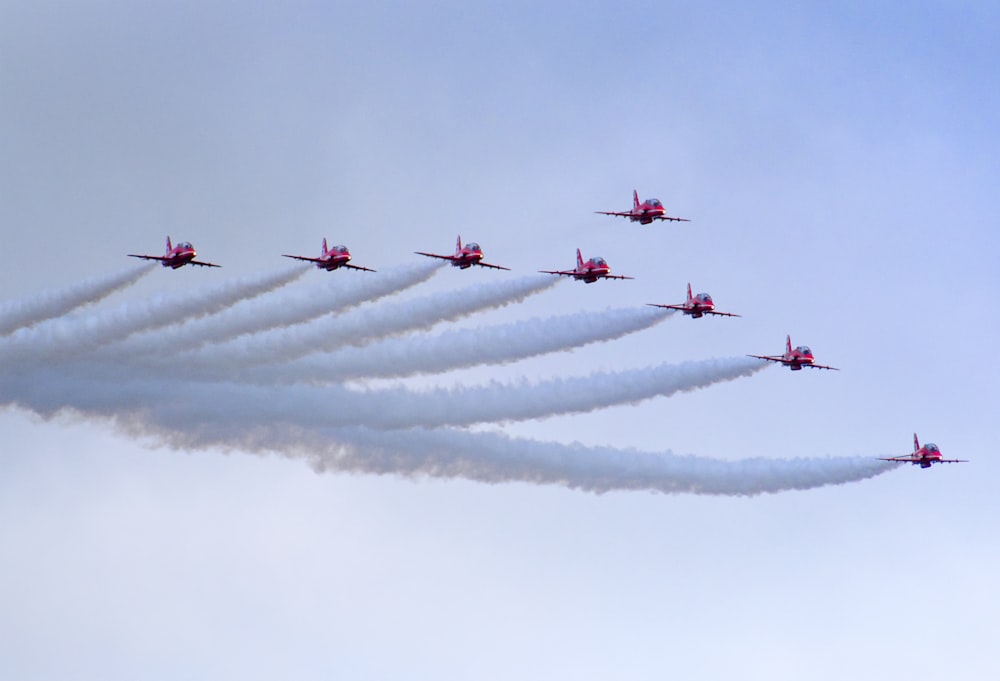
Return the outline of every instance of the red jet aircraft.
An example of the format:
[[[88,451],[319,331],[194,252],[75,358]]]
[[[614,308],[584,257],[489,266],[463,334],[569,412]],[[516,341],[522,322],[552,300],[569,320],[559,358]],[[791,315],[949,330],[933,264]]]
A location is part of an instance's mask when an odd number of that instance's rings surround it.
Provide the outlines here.
[[[452,265],[462,269],[466,269],[474,265],[484,267],[502,270],[510,271],[510,268],[483,262],[484,253],[478,243],[472,242],[463,245],[459,234],[457,240],[456,250],[454,255],[444,255],[422,252],[414,252],[417,254],[450,261]]]
[[[687,301],[682,304],[671,305],[661,304],[646,304],[651,306],[669,309],[679,310],[693,318],[699,318],[706,314],[733,317],[741,317],[738,314],[716,311],[714,303],[709,293],[700,293],[696,295],[692,295],[692,291],[690,283],[687,284]]]
[[[577,264],[576,269],[572,270],[554,271],[541,271],[539,272],[572,277],[578,280],[582,280],[586,283],[592,283],[599,279],[634,279],[634,277],[610,274],[611,268],[603,258],[594,256],[585,263],[583,259],[579,247],[576,252],[577,260]]]
[[[914,450],[912,454],[907,456],[890,458],[881,458],[880,460],[920,465],[921,468],[930,468],[933,463],[946,463],[969,462],[966,460],[949,460],[943,459],[939,448],[934,443],[927,443],[921,447],[916,433],[914,433]]]
[[[315,263],[316,267],[328,271],[343,268],[373,272],[376,270],[365,267],[348,264],[352,257],[347,247],[343,245],[336,245],[332,249],[328,249],[327,241],[324,237],[322,245],[322,254],[317,258],[313,258],[302,256],[283,254],[284,257]]]
[[[637,191],[634,189],[633,196],[634,201],[632,210],[623,212],[614,212],[596,211],[596,213],[601,214],[628,218],[630,220],[644,225],[652,223],[654,220],[667,221],[690,221],[690,219],[667,216],[665,207],[662,204],[659,199],[653,198],[640,202]]]
[[[778,362],[788,367],[794,371],[801,370],[803,366],[816,369],[840,370],[830,366],[815,364],[813,354],[809,347],[805,346],[799,346],[793,349],[791,345],[790,336],[786,337],[786,350],[783,356],[767,356],[749,355],[747,356],[774,362]]]
[[[221,267],[220,265],[195,260],[197,253],[191,243],[187,242],[180,242],[175,246],[172,245],[170,237],[167,235],[166,244],[166,253],[162,256],[156,256],[137,254],[128,254],[129,257],[134,257],[143,259],[160,261],[163,267],[169,267],[176,269],[188,264],[209,267]]]

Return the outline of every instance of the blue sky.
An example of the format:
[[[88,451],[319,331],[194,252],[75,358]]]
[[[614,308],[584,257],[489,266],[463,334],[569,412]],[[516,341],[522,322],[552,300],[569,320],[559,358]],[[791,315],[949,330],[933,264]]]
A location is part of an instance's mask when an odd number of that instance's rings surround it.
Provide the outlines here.
[[[349,244],[358,262],[383,270],[414,262],[413,250],[449,251],[458,232],[519,274],[571,266],[575,248],[604,257],[632,282],[565,283],[521,303],[454,323],[463,328],[570,312],[681,300],[688,281],[743,319],[675,319],[620,340],[507,365],[408,379],[416,387],[571,376],[701,358],[779,353],[786,333],[843,371],[792,373],[775,368],[706,390],[593,412],[504,425],[510,435],[719,458],[899,455],[909,450],[912,431],[972,464],[896,471],[860,483],[750,498],[615,492],[597,495],[550,486],[315,472],[301,460],[210,449],[175,450],[79,417],[42,420],[17,407],[0,410],[0,551],[6,578],[0,591],[0,675],[22,679],[159,677],[582,678],[740,675],[752,679],[988,676],[996,673],[997,507],[992,456],[995,393],[997,172],[995,10],[990,4],[706,5],[462,5],[341,7],[105,3],[7,3],[0,11],[0,216],[9,263],[0,273],[3,301],[15,301],[128,267],[124,253],[159,252],[165,234],[192,241],[219,271],[156,271],[105,305],[170,294],[180,303],[214,284],[284,268],[280,253],[313,253],[323,237]],[[593,214],[628,207],[633,187],[693,222],[642,227]],[[472,282],[503,281],[504,273],[448,270],[406,295],[465,289]],[[306,285],[350,273],[307,272]]]

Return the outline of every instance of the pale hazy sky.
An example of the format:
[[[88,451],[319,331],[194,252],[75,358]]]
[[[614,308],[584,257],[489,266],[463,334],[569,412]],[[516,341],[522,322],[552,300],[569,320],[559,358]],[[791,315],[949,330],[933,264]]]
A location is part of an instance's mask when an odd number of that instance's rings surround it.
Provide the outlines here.
[[[1000,668],[992,649],[1000,634],[1000,526],[995,449],[997,304],[998,54],[994,42],[1000,14],[990,3],[706,4],[636,3],[368,4],[364,9],[323,4],[6,2],[0,7],[0,216],[7,260],[0,273],[0,305],[134,266],[125,253],[159,253],[165,234],[191,242],[222,270],[157,270],[89,312],[167,295],[183,302],[219,284],[286,269],[280,253],[315,253],[323,237],[350,246],[357,262],[385,271],[417,261],[414,250],[449,252],[458,232],[516,275],[571,266],[577,246],[636,281],[562,284],[514,305],[440,327],[468,328],[557,314],[682,300],[687,281],[743,319],[675,319],[615,341],[511,364],[404,380],[413,387],[541,380],[705,358],[779,353],[787,333],[842,372],[769,370],[704,390],[591,412],[486,428],[542,440],[673,452],[722,459],[900,455],[909,451],[913,431],[969,464],[898,470],[862,482],[752,498],[619,492],[597,495],[558,486],[316,472],[301,460],[198,447],[174,449],[95,420],[66,416],[45,420],[17,406],[0,410],[0,677],[13,679],[548,678],[938,679],[995,677]],[[693,222],[642,227],[592,213],[629,207],[633,187]],[[447,270],[400,298],[505,281],[506,272]],[[317,286],[366,273],[309,271],[297,285]]]

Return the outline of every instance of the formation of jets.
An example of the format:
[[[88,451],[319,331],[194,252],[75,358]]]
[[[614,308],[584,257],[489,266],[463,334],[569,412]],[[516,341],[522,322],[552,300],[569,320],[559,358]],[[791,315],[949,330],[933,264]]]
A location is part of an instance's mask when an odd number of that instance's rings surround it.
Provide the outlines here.
[[[612,274],[610,266],[604,258],[595,256],[585,261],[579,248],[576,249],[576,268],[568,270],[540,270],[541,273],[570,277],[588,284],[601,279],[631,280],[631,276]],[[645,225],[658,221],[689,222],[687,218],[668,216],[662,203],[656,197],[640,201],[638,191],[633,190],[633,208],[628,211],[595,211],[599,214],[620,217]],[[329,248],[325,237],[318,257],[284,254],[283,257],[313,263],[317,268],[325,270],[348,269],[370,272],[377,271],[371,268],[350,264],[352,256],[347,246],[337,245]],[[447,261],[453,266],[464,270],[474,266],[509,271],[508,267],[485,262],[482,247],[474,242],[463,243],[459,234],[454,254],[449,255],[417,251],[416,254]],[[206,267],[221,267],[214,263],[196,260],[197,253],[190,242],[179,242],[173,246],[168,235],[164,255],[127,254],[131,257],[159,261],[163,267],[177,269],[185,265],[196,265]],[[747,355],[750,357],[787,366],[791,371],[800,371],[803,367],[837,371],[836,367],[816,363],[811,348],[803,345],[792,348],[790,336],[786,336],[786,351],[781,355]],[[676,310],[694,319],[707,315],[737,317],[742,315],[716,310],[711,294],[705,293],[694,294],[688,282],[686,302],[671,304],[648,303],[653,307]],[[944,459],[936,445],[929,443],[921,447],[914,433],[914,452],[907,456],[887,458],[880,460],[918,465],[922,468],[929,468],[934,463],[958,463],[966,460]]]

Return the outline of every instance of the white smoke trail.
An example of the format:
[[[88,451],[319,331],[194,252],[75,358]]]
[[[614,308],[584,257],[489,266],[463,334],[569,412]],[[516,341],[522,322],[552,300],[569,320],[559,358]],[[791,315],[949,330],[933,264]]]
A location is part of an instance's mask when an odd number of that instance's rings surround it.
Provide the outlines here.
[[[139,303],[123,304],[116,309],[85,316],[66,316],[43,323],[33,328],[23,329],[0,342],[0,360],[8,362],[17,361],[51,361],[57,356],[64,358],[88,352],[141,331],[163,328],[189,319],[203,317],[228,307],[240,301],[267,293],[302,276],[304,269],[297,267],[278,272],[229,282],[203,292],[186,292],[183,298],[160,296]]]
[[[437,373],[467,367],[506,363],[597,342],[609,341],[648,328],[671,317],[675,311],[655,308],[624,308],[531,319],[502,325],[447,331],[439,335],[413,334],[400,338],[382,339],[361,347],[348,347],[329,353],[319,353],[285,363],[243,367],[237,372],[230,365],[213,362],[185,363],[171,367],[175,376],[183,375],[197,380],[231,380],[258,384],[319,383],[340,382],[354,378],[384,378]]]
[[[750,358],[717,359],[540,381],[416,391],[399,388],[354,390],[341,385],[250,385],[218,380],[192,381],[190,375],[169,369],[150,374],[145,353],[157,354],[155,345],[135,344],[129,353],[112,354],[129,344],[110,345],[115,338],[149,328],[164,328],[182,319],[208,315],[281,285],[274,278],[234,284],[182,301],[183,314],[172,314],[174,302],[157,300],[85,317],[70,315],[23,328],[0,340],[0,405],[18,405],[46,417],[68,412],[107,419],[129,433],[188,448],[220,447],[253,452],[276,452],[310,461],[315,469],[415,476],[456,477],[491,483],[518,481],[558,485],[600,493],[617,490],[728,495],[753,495],[858,481],[892,470],[896,465],[866,458],[717,460],[652,452],[553,443],[457,430],[453,426],[506,422],[594,410],[692,390],[755,373],[769,365]],[[365,306],[346,314],[296,329],[297,333],[258,333],[260,306],[246,305],[222,315],[231,318],[206,336],[201,331],[173,337],[175,353],[169,359],[179,363],[217,349],[243,361],[236,349],[263,362],[269,349],[277,362],[313,351],[363,343],[521,299],[557,280],[547,279],[491,285],[395,305]],[[586,319],[615,319],[603,329],[588,327],[583,317],[559,317],[422,338],[385,341],[332,355],[368,367],[352,375],[383,376],[374,365],[418,350],[407,371],[432,371],[511,358],[517,353],[536,353],[612,337],[648,326],[667,316],[661,311],[610,310]],[[254,334],[195,353],[182,354],[187,347],[235,334]]]
[[[50,366],[45,369],[12,370],[0,377],[0,395],[14,396],[11,401],[45,415],[67,408],[107,416],[150,409],[161,423],[183,423],[190,428],[216,422],[250,427],[269,424],[292,424],[306,428],[361,425],[381,429],[454,426],[534,419],[563,414],[580,413],[689,391],[756,373],[768,365],[748,357],[684,362],[678,365],[667,364],[635,370],[593,373],[587,376],[513,385],[494,382],[489,385],[414,392],[401,387],[378,390],[355,390],[342,386],[259,386],[228,383],[190,383],[184,380],[123,378],[114,384],[89,375],[91,367]]]
[[[264,427],[214,422],[192,428],[187,425],[157,426],[132,418],[119,418],[116,425],[133,436],[153,436],[170,447],[189,449],[217,448],[260,453],[277,453],[290,458],[307,460],[317,472],[344,472],[424,478],[462,479],[491,484],[518,482],[559,486],[596,493],[623,491],[730,496],[753,496],[858,482],[901,468],[893,463],[878,460],[878,456],[775,459],[759,458],[729,460],[674,454],[668,450],[656,452],[512,438],[502,434],[439,429],[375,430],[363,427],[313,428],[282,424]]]
[[[153,270],[156,266],[147,264],[108,276],[90,278],[74,286],[60,290],[47,292],[26,300],[0,304],[0,336],[8,335],[21,328],[29,327],[40,322],[64,315],[79,307],[97,302],[117,291],[133,284],[139,279]]]
[[[456,292],[452,291],[433,294],[418,299],[376,306],[366,306],[332,317],[319,319],[308,325],[289,329],[275,329],[269,332],[240,338],[222,345],[203,348],[199,353],[183,358],[193,367],[203,368],[207,371],[225,368],[237,371],[252,363],[267,363],[292,360],[316,352],[333,350],[345,345],[362,345],[372,340],[409,331],[429,328],[443,321],[453,320],[478,312],[512,304],[554,286],[560,280],[549,277],[530,276],[510,281],[484,283]]]
[[[773,459],[755,458],[734,461],[675,455],[671,451],[653,452],[518,439],[492,433],[474,433],[444,429],[432,430],[378,431],[357,427],[298,434],[295,450],[308,458],[317,471],[341,471],[467,479],[487,483],[522,482],[557,485],[599,493],[614,491],[641,491],[747,496],[791,490],[802,490],[863,480],[893,470],[893,464],[863,457]],[[288,445],[272,439],[265,448],[276,451],[289,450]],[[248,449],[261,442],[242,442]]]
[[[115,356],[165,358],[174,365],[173,354],[196,349],[210,343],[220,343],[242,336],[303,323],[318,317],[336,313],[365,302],[370,302],[402,291],[424,282],[444,266],[438,262],[421,263],[386,270],[370,276],[347,271],[330,273],[317,271],[318,277],[309,287],[284,291],[268,297],[244,301],[210,318],[192,321],[171,329],[137,335],[107,350]],[[311,268],[301,266],[295,270],[301,275]]]

